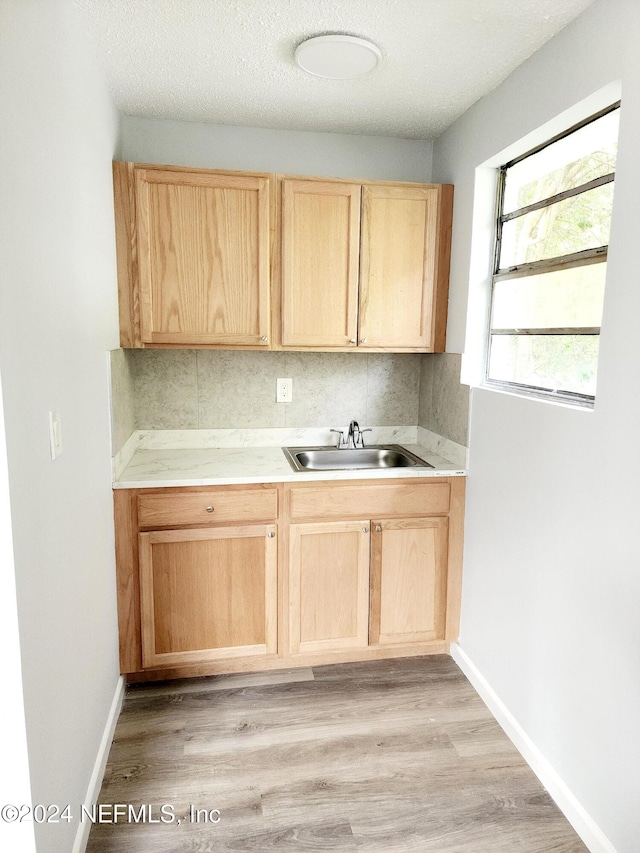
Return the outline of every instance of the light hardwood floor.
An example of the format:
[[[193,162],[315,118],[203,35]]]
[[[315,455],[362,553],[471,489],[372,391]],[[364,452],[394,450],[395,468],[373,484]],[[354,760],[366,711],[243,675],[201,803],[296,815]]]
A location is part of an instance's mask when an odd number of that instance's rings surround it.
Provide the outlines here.
[[[153,819],[159,819],[161,804],[171,804],[181,819],[189,814],[189,807],[220,811],[219,824],[182,820],[181,825],[123,822],[94,825],[86,853],[240,853],[244,851],[330,851],[372,853],[576,853],[586,849],[455,664],[447,655],[328,666],[290,671],[213,677],[130,688],[117,726],[99,802],[153,806]]]

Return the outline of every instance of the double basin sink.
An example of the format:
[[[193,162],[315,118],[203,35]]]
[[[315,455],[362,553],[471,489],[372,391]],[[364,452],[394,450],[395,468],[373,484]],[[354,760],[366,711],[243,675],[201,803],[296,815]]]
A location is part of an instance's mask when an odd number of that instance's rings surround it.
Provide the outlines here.
[[[382,469],[416,467],[432,468],[434,467],[399,445],[373,445],[363,448],[307,447],[282,447],[282,451],[295,472],[312,471]]]

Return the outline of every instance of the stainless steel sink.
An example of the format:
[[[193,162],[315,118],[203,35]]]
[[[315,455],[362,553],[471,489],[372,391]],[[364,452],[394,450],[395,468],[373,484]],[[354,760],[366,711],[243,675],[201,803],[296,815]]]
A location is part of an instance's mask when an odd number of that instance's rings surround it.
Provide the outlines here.
[[[283,452],[295,472],[312,471],[378,469],[417,467],[433,468],[434,467],[399,445],[372,445],[365,448],[338,449],[334,447],[282,447]]]

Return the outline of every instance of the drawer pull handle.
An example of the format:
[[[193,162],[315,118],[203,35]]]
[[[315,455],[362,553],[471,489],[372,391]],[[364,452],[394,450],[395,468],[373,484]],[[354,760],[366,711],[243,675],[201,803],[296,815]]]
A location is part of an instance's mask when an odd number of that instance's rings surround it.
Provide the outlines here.
[[[379,525],[375,525],[375,532],[381,532],[381,526]]]
[[[354,338],[351,338],[349,341],[350,344],[356,344],[357,342],[358,341]]]
[[[261,336],[261,342],[266,342],[268,341],[268,337],[265,335]]]
[[[274,538],[275,536],[275,532],[271,531],[267,533],[268,538]]]
[[[214,507],[212,506],[208,506],[207,505],[206,510],[209,513],[213,513],[214,511]]]
[[[368,340],[367,338],[362,338],[361,341],[362,344],[366,344]]]
[[[362,530],[363,533],[367,533],[369,532],[369,528],[367,527],[363,527]]]

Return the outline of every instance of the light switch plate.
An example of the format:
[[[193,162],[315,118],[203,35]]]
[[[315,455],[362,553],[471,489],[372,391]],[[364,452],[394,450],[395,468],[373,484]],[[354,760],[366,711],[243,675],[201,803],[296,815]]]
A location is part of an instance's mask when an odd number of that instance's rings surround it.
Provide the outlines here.
[[[62,444],[61,424],[59,415],[57,412],[49,411],[49,432],[51,459],[54,460],[61,455],[63,449]]]
[[[292,402],[292,378],[278,378],[276,381],[276,402]]]

